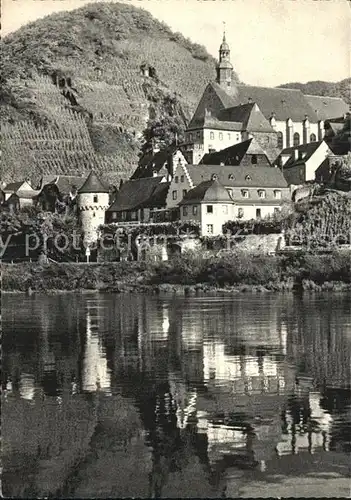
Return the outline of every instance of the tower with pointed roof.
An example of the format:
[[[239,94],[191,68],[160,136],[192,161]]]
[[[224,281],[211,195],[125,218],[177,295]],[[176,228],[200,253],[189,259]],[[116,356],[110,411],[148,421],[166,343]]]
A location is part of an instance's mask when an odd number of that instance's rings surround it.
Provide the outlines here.
[[[104,224],[105,220],[105,213],[109,205],[109,190],[101,181],[95,173],[91,171],[85,182],[78,191],[78,207],[81,225],[84,235],[84,241],[88,245],[96,241],[98,236],[98,229],[100,225]]]
[[[216,81],[224,90],[228,90],[231,88],[232,82],[233,67],[230,61],[230,49],[226,39],[225,29],[223,35],[223,39],[219,49],[219,61],[217,67],[217,77]]]

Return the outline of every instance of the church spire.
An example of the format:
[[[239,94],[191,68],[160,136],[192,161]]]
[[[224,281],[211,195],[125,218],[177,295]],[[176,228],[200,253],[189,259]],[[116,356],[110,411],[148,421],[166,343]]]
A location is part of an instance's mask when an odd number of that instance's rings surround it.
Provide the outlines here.
[[[230,61],[230,49],[226,39],[225,22],[223,22],[224,27],[223,30],[223,39],[219,49],[219,62],[217,66],[217,81],[224,89],[229,90],[231,86],[232,78],[233,67]]]

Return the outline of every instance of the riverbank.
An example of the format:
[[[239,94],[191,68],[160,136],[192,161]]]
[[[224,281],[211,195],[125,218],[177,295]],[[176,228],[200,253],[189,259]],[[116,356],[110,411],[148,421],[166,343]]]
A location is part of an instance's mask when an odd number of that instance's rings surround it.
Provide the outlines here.
[[[306,291],[338,291],[351,290],[351,277],[350,252],[337,252],[326,255],[303,254],[291,256],[260,256],[237,252],[218,256],[213,256],[204,258],[192,253],[162,262],[122,262],[95,264],[52,263],[44,265],[37,263],[2,264],[2,292],[55,293],[63,291],[94,291],[124,293],[134,292],[159,293],[175,293],[188,294],[218,292],[236,293],[241,292],[281,292],[297,290]]]

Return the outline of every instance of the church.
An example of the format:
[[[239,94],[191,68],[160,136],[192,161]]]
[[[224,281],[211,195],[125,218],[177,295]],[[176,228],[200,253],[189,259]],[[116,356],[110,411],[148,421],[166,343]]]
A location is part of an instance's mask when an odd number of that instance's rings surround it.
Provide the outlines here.
[[[222,42],[219,49],[219,57],[216,80],[207,85],[186,131],[185,138],[188,153],[192,163],[197,164],[205,154],[218,151],[253,137],[268,154],[272,160],[285,148],[322,140],[324,136],[324,121],[342,117],[349,111],[346,103],[340,98],[321,96],[304,95],[300,90],[294,89],[262,87],[237,84],[233,76],[233,66],[230,60],[230,49],[224,33]]]

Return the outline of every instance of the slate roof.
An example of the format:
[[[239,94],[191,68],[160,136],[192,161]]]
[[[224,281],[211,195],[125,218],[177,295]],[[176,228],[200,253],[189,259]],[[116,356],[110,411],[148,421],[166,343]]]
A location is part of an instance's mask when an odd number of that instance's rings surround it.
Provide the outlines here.
[[[289,117],[293,121],[301,121],[305,119],[306,114],[311,122],[317,122],[319,119],[315,112],[310,106],[304,95],[300,90],[292,89],[277,88],[237,85],[238,92],[236,98],[237,104],[242,103],[247,103],[249,99],[257,103],[264,116],[268,119],[274,111],[276,120],[281,121],[286,121]]]
[[[151,152],[144,155],[140,158],[139,163],[137,168],[131,177],[131,180],[140,178],[151,177],[153,176],[153,171],[159,172],[166,163],[171,160],[172,155],[178,150],[182,148],[178,145],[172,145],[155,153]]]
[[[341,98],[325,96],[304,95],[307,101],[316,114],[319,120],[325,120],[329,119],[338,118],[349,112],[349,107]]]
[[[262,188],[266,187],[279,188],[286,188],[287,184],[285,179],[279,168],[260,166],[233,166],[209,165],[200,164],[196,165],[187,165],[186,167],[195,186],[201,183],[212,179],[213,174],[217,175],[217,180],[223,185],[227,187],[249,187]]]
[[[233,107],[237,104],[233,97],[229,95],[215,82],[210,82],[206,87],[204,91],[203,95],[187,128],[189,129],[201,127],[203,122],[204,117],[206,112],[206,107],[212,111],[212,115],[215,116],[219,113],[219,111],[225,108]],[[206,100],[205,96],[208,97],[207,101],[211,101],[210,105],[206,105]],[[212,96],[217,97],[214,100]]]
[[[306,114],[312,123],[317,123],[318,121],[342,116],[349,111],[347,104],[340,98],[305,95],[298,89],[275,88],[244,85],[238,85],[234,84],[227,92],[214,81],[208,84],[188,127],[188,129],[197,127],[205,113],[205,107],[211,108],[212,116],[218,116],[223,109],[249,104],[256,103],[266,119],[269,119],[274,112],[276,120],[281,121],[285,121],[290,117],[292,121],[299,122],[304,121]],[[207,98],[203,98],[206,94]]]
[[[3,192],[8,193],[12,193],[18,191],[25,181],[18,181],[20,182],[15,182],[7,184],[3,189]]]
[[[104,185],[93,171],[91,171],[86,180],[80,188],[78,192],[80,193],[78,194],[85,193],[109,193],[109,189],[105,186]]]
[[[270,164],[268,157],[266,153],[257,142],[253,137],[251,139],[241,142],[217,152],[209,153],[204,155],[199,164],[218,164],[223,163],[226,165],[239,165],[243,159],[245,155],[265,155]]]
[[[194,188],[188,191],[184,197],[178,205],[183,205],[196,203],[201,202],[215,202],[234,203],[228,192],[226,188],[217,180],[210,180],[202,182]]]
[[[164,177],[159,176],[153,177],[136,179],[125,182],[117,193],[114,203],[109,207],[108,212],[116,212],[134,210],[141,208],[150,208],[165,205],[169,184],[168,182],[161,182]]]
[[[274,132],[274,130],[270,124],[261,111],[257,103],[253,102],[252,103],[248,103],[221,110],[218,115],[218,119],[222,121],[223,120],[238,122],[242,124],[241,130],[245,131],[268,132]]]
[[[318,141],[316,142],[312,142],[307,144],[303,144],[296,147],[292,147],[286,148],[280,153],[279,158],[283,155],[290,155],[290,157],[284,165],[283,170],[299,164],[305,164],[312,156],[319,147],[324,141]],[[299,158],[295,160],[295,155],[294,151],[297,149],[299,153]],[[301,157],[304,152],[305,156]]]

